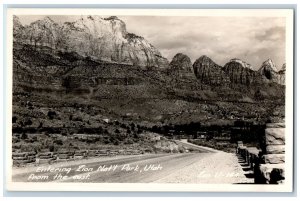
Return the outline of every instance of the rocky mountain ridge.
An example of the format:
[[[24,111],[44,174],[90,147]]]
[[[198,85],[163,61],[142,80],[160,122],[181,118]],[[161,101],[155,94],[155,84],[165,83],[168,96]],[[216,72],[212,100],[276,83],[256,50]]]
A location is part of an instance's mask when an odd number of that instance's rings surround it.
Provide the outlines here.
[[[230,62],[236,62],[241,64],[243,66],[241,67],[247,68],[253,70],[254,70],[252,66],[252,65],[249,64],[244,61],[241,60],[237,58],[233,58],[235,59],[231,59]]]
[[[193,67],[195,75],[202,83],[212,85],[219,85],[223,84],[225,85],[229,83],[229,79],[227,75],[225,75],[223,71],[221,66],[218,65],[208,57],[205,55],[204,55],[200,57],[194,62]]]
[[[13,19],[14,24],[13,29],[14,41],[25,44],[29,44],[37,48],[42,46],[51,48],[51,49],[65,53],[73,52],[83,57],[86,57],[96,61],[102,61],[119,64],[138,66],[145,69],[154,67],[174,71],[176,75],[181,75],[195,76],[202,84],[217,85],[233,85],[237,84],[246,85],[263,82],[267,83],[274,82],[283,85],[285,84],[285,64],[283,69],[278,71],[273,61],[269,59],[262,64],[261,68],[257,71],[248,63],[237,58],[232,59],[222,67],[214,62],[208,57],[204,55],[200,57],[192,64],[191,59],[186,55],[182,53],[176,54],[170,63],[161,54],[157,49],[143,38],[132,33],[127,32],[125,23],[117,17],[113,16],[107,18],[103,18],[99,16],[83,16],[79,19],[73,22],[66,22],[62,24],[58,24],[48,17],[33,22],[29,25],[23,26],[16,15]]]
[[[236,58],[232,59],[227,63],[223,67],[215,63],[212,59],[205,55],[203,55],[194,62],[192,66],[195,76],[201,83],[215,86],[218,85],[228,86],[231,85],[244,85],[248,86],[252,84],[268,83],[273,82],[281,85],[285,85],[285,63],[282,68],[279,72],[271,58],[264,62],[259,70],[254,70],[253,66],[244,61]],[[190,58],[186,55],[178,52],[170,63],[169,67],[172,71],[176,71],[182,74],[190,72],[190,64],[191,66]]]
[[[278,69],[275,64],[271,59],[269,59],[262,63],[262,65],[258,71],[262,77],[265,82],[274,82],[283,85],[285,85],[285,78],[286,64],[283,64],[282,68],[278,71]]]
[[[169,66],[171,70],[187,72],[192,72],[193,69],[191,60],[190,59],[188,56],[182,53],[177,53],[173,58],[169,65]]]
[[[24,26],[21,24],[17,16],[14,16],[14,40],[27,44],[30,44],[36,46],[45,46],[65,52],[75,52],[83,56],[88,56],[96,60],[100,60],[104,61],[135,65],[146,68],[149,67],[153,67],[164,68],[168,66],[168,60],[162,56],[160,52],[144,38],[127,32],[125,23],[117,17],[102,18],[98,16],[83,16],[78,20],[74,22],[66,22],[61,25],[54,22],[50,17],[46,17],[41,20],[34,21],[30,25]]]

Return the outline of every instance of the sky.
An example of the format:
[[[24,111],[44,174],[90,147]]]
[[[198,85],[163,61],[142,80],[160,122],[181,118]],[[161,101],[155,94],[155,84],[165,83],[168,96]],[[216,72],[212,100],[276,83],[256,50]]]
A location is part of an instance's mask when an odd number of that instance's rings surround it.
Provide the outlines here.
[[[279,70],[285,62],[285,19],[272,17],[224,17],[182,16],[178,17],[170,16],[117,16],[126,23],[127,31],[143,37],[158,49],[164,57],[171,61],[175,54],[182,53],[190,57],[193,62],[202,55],[206,55],[218,64],[224,66],[231,58],[238,58],[252,65],[254,69],[258,69],[264,61],[271,58]],[[53,20],[59,23],[66,21],[74,21],[81,16],[50,16]],[[25,25],[42,18],[46,16],[19,16],[21,23]]]

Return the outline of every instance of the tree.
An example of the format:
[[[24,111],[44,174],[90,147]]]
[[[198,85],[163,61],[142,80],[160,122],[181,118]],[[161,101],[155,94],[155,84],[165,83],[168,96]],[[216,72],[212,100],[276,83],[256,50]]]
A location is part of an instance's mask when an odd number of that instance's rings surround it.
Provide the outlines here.
[[[47,114],[50,120],[51,119],[52,121],[52,118],[53,120],[56,115],[57,115],[55,111],[48,111],[48,114]]]
[[[16,123],[17,119],[16,115],[15,117],[14,115],[12,118],[12,123]]]
[[[54,141],[54,143],[59,145],[63,145],[63,141],[59,139],[58,139]]]
[[[54,151],[55,148],[54,145],[50,145],[49,147],[49,151],[51,152],[55,152]]]
[[[26,133],[24,133],[21,135],[21,139],[24,139],[22,140],[27,139],[28,139],[28,137]]]

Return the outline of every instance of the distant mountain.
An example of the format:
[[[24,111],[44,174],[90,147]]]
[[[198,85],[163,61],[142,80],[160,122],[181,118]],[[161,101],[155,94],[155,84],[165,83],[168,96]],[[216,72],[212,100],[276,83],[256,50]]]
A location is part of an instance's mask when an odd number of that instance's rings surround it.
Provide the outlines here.
[[[241,59],[233,58],[235,59],[231,59],[230,62],[236,62],[241,64],[243,66],[241,67],[247,68],[253,70],[254,70],[252,66],[244,61],[240,60]]]
[[[171,67],[169,68],[176,71],[191,72],[193,71],[192,63],[190,59],[187,55],[181,53],[177,53],[173,58],[169,65]]]
[[[166,58],[162,57],[161,53],[143,37],[127,32],[125,23],[116,17],[102,18],[98,16],[85,16],[74,22],[66,22],[61,25],[56,23],[49,17],[33,22],[27,26],[22,26],[17,16],[14,16],[14,40],[20,42],[33,45],[36,47],[41,46],[46,46],[58,51],[69,52],[75,52],[82,56],[89,57],[96,60],[134,65],[146,68],[147,67],[155,67],[164,68],[168,67],[168,62]]]
[[[195,75],[201,82],[202,83],[212,85],[223,85],[230,82],[228,76],[226,76],[222,69],[222,67],[218,65],[208,57],[205,55],[204,55],[200,57],[194,62],[193,67]]]
[[[13,39],[16,40],[16,39],[20,40],[20,39],[24,34],[24,27],[21,23],[18,17],[17,16],[13,16]]]
[[[285,85],[286,70],[286,64],[283,64],[282,68],[280,68],[282,69],[278,71],[279,79],[279,84]]]
[[[258,71],[265,82],[273,82],[281,84],[280,83],[280,75],[278,74],[278,70],[274,62],[273,62],[270,58],[262,63],[262,65]]]
[[[231,62],[226,63],[223,69],[224,69],[225,73],[229,76],[231,83],[236,84],[246,85],[248,86],[257,81],[257,75],[255,71],[253,71],[251,65],[250,65],[245,62],[238,59],[233,59],[229,61]]]

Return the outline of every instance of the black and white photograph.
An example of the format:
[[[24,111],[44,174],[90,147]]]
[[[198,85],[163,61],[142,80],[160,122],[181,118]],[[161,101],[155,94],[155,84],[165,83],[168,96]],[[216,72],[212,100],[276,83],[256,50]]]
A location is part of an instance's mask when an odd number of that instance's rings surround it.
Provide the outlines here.
[[[11,108],[8,138],[9,169],[9,189],[14,190],[92,190],[101,191],[105,189],[138,190],[151,191],[147,184],[157,190],[175,190],[179,188],[184,191],[266,191],[287,192],[292,190],[293,140],[293,91],[293,9],[241,9],[237,10],[223,9],[166,10],[86,9],[33,9],[12,9],[8,14],[8,46],[10,51],[8,68],[11,73]]]

